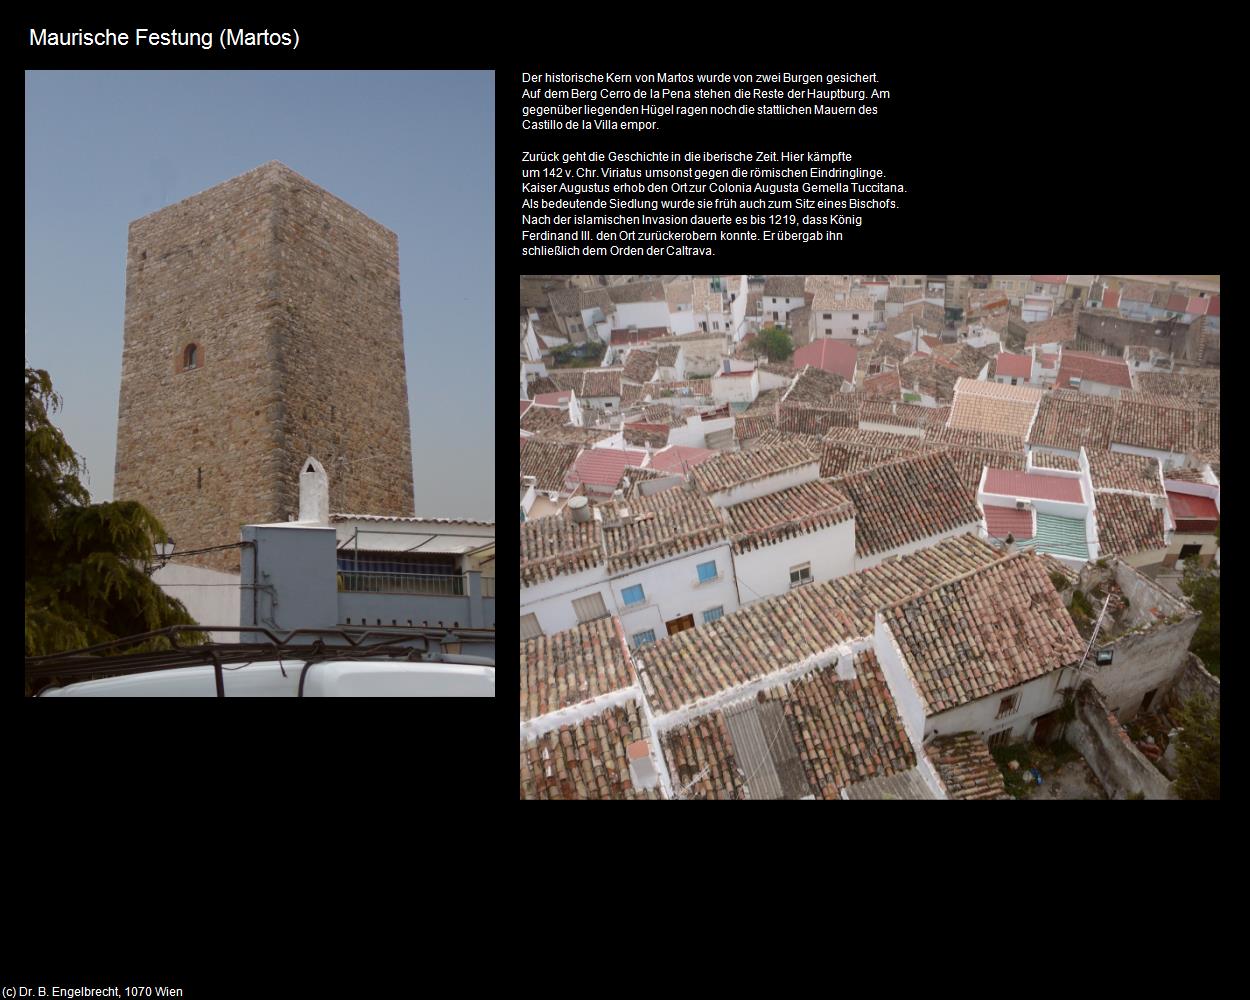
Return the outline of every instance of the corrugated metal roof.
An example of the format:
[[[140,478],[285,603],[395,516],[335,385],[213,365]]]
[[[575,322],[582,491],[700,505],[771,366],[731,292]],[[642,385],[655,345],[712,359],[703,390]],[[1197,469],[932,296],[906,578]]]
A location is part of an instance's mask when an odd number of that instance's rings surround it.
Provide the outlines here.
[[[1036,516],[1036,535],[1033,541],[1037,552],[1066,557],[1088,560],[1089,554],[1084,519],[1063,517],[1039,512]]]
[[[1167,497],[1175,519],[1219,520],[1219,514],[1213,498],[1174,492],[1168,490]]]
[[[495,539],[485,536],[443,535],[401,532],[381,532],[367,531],[354,535],[349,533],[339,539],[339,548],[344,551],[416,552],[426,554],[465,554],[486,545],[493,545]]]
[[[810,793],[784,716],[782,704],[778,701],[759,706],[754,700],[724,709],[724,715],[730,733],[739,768],[743,771],[749,795],[752,799],[800,798]]]
[[[879,800],[927,800],[937,798],[921,777],[918,769],[914,768],[902,773],[873,778],[858,783],[846,789],[846,797],[850,800],[874,799]]]
[[[408,517],[354,514],[347,513],[332,513],[329,518],[333,522],[357,520],[397,522],[420,524],[420,523],[443,524],[465,524],[489,526],[494,526],[494,521],[458,518],[436,517]]]

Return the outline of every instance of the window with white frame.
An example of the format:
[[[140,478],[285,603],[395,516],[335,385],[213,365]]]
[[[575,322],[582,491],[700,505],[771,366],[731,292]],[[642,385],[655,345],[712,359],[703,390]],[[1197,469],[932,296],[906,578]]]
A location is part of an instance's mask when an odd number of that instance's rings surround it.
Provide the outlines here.
[[[632,645],[636,648],[640,648],[648,644],[654,644],[656,639],[654,630],[646,630],[634,634],[632,637]]]
[[[811,572],[810,563],[790,568],[790,587],[793,588],[811,582]]]
[[[522,615],[520,619],[520,631],[522,640],[539,637],[544,634],[535,614],[530,614]]]
[[[712,581],[718,578],[717,566],[715,560],[710,562],[699,564],[697,568],[699,582],[704,583]]]
[[[704,624],[708,624],[723,617],[723,605],[703,611],[703,620]]]
[[[1009,716],[1017,711],[1020,699],[1020,693],[1018,692],[1001,699],[996,718],[999,719]]]
[[[627,605],[641,604],[646,600],[642,585],[634,585],[621,590],[622,602]]]

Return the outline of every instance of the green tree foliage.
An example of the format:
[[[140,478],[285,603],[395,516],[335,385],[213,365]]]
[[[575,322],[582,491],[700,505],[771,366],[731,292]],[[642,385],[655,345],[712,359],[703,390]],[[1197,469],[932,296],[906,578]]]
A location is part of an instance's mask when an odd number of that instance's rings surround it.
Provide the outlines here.
[[[1205,696],[1198,694],[1191,698],[1175,715],[1175,720],[1184,730],[1179,736],[1177,794],[1181,799],[1220,799],[1220,709],[1218,703],[1213,705]]]
[[[771,362],[779,362],[788,360],[792,357],[795,348],[790,334],[786,329],[779,327],[769,327],[759,332],[753,344],[754,348],[763,352]]]
[[[48,416],[62,405],[45,370],[25,369],[25,654],[33,656],[71,650],[177,624],[196,624],[181,602],[166,595],[146,574],[145,565],[152,560],[156,540],[167,537],[161,523],[141,505],[132,501],[93,504],[78,476],[86,467]],[[142,647],[149,649],[169,645],[161,638]]]
[[[1217,677],[1220,671],[1220,573],[1203,569],[1196,558],[1185,560],[1184,574],[1179,586],[1195,609],[1202,614],[1201,622],[1191,641],[1190,650],[1200,657],[1209,671]]]

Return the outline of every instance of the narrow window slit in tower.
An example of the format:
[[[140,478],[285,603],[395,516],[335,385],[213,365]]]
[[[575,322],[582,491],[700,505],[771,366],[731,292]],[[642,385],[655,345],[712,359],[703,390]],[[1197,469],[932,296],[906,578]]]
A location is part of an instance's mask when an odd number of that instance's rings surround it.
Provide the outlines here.
[[[197,489],[202,487],[202,466],[197,469]]]

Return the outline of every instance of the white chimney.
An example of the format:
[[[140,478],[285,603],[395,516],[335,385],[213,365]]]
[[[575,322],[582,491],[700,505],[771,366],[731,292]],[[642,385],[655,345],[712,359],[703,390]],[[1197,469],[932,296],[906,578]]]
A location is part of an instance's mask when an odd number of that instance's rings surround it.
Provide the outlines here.
[[[853,664],[853,656],[849,647],[842,647],[839,652],[836,670],[836,674],[840,680],[855,680],[857,676]]]
[[[627,747],[631,778],[635,787],[642,789],[648,789],[656,786],[659,777],[650,754],[649,742],[645,740],[636,740]]]
[[[299,521],[304,522],[329,523],[328,482],[326,473],[320,462],[310,456],[302,463],[300,477]]]

